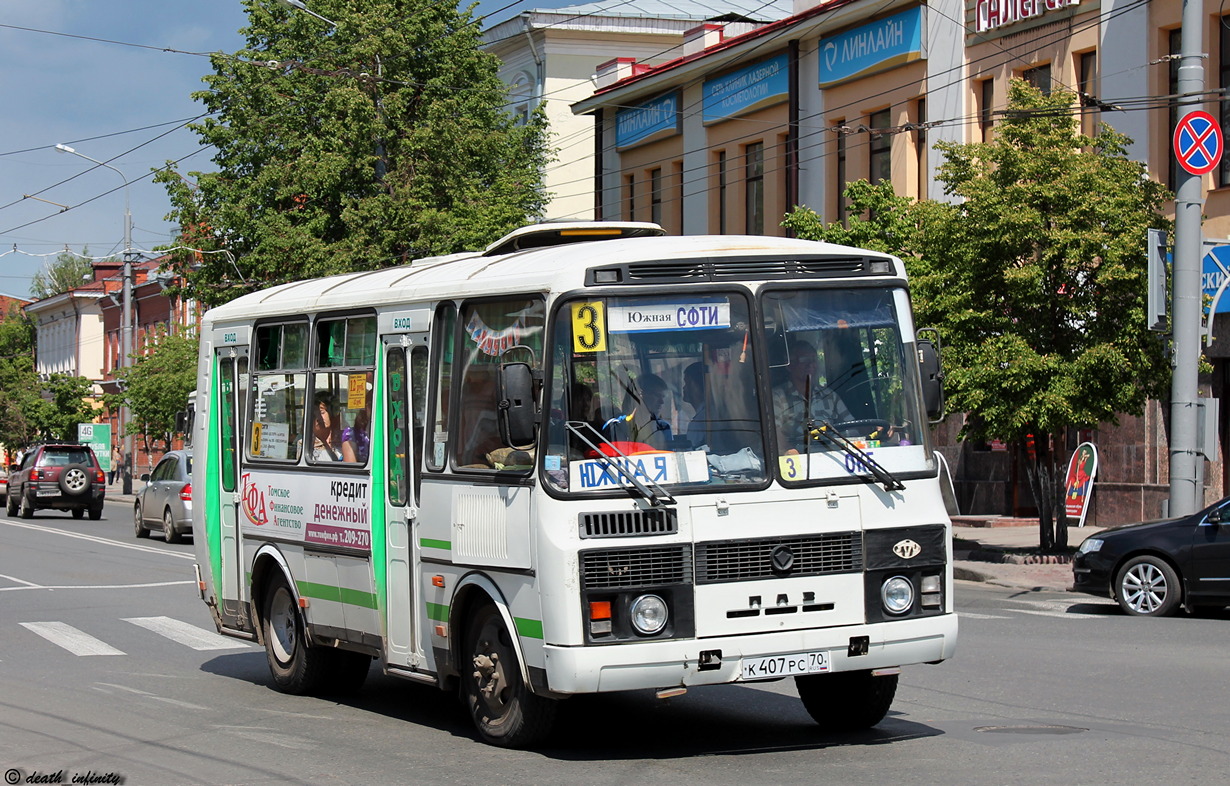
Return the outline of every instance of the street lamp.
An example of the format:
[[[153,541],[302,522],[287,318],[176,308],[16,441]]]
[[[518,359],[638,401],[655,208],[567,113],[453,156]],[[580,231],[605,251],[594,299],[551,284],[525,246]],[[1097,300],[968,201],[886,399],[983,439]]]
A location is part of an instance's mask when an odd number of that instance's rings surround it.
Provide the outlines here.
[[[124,247],[122,274],[122,311],[120,368],[126,368],[130,363],[130,356],[133,350],[132,287],[133,278],[132,221],[130,206],[129,180],[118,168],[84,154],[65,144],[56,144],[57,151],[78,156],[113,171],[121,177],[124,183],[125,208],[124,219]],[[133,438],[127,429],[130,418],[129,408],[126,403],[121,405],[118,424],[123,440],[123,454],[124,468],[122,476],[122,493],[132,494]]]
[[[309,9],[305,2],[301,0],[278,0],[281,4],[304,12],[326,23],[336,30],[336,23],[321,15]]]

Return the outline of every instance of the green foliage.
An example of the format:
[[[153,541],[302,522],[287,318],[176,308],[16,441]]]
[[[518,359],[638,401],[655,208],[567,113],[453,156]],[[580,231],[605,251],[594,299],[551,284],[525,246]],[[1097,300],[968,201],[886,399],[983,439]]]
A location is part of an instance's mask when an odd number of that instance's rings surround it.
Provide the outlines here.
[[[88,378],[53,373],[49,379],[40,383],[37,396],[27,402],[29,420],[39,439],[77,441],[79,423],[94,423],[98,414],[92,399],[94,386]]]
[[[34,369],[34,328],[31,321],[18,306],[13,305],[7,314],[0,315],[0,413],[0,444],[15,450],[34,440],[38,432],[26,414],[33,400],[37,398],[37,379]]]
[[[312,9],[336,23],[336,29],[314,17],[276,3],[243,0],[248,12],[247,47],[233,56],[215,55],[207,90],[194,94],[213,114],[191,128],[215,150],[213,173],[160,173],[174,208],[168,217],[182,226],[181,242],[196,248],[228,251],[234,256],[179,253],[175,265],[195,298],[212,305],[272,283],[400,264],[413,258],[477,248],[538,215],[543,207],[542,172],[548,159],[543,115],[520,127],[505,109],[507,98],[494,57],[479,50],[480,26],[467,11],[433,0],[312,0]]]
[[[106,404],[113,409],[125,404],[129,407],[130,417],[127,432],[142,438],[148,451],[156,440],[168,445],[175,431],[176,417],[185,407],[188,395],[195,387],[197,353],[200,341],[194,336],[175,335],[161,332],[154,338],[145,354],[134,355],[132,365],[116,370],[116,376],[122,383],[123,392],[106,396]]]
[[[786,221],[800,236],[850,244],[899,254],[907,263],[918,324],[939,326],[944,337],[946,386],[950,408],[970,413],[963,435],[1022,443],[1028,435],[1037,435],[1037,463],[1028,468],[1036,499],[1058,502],[1055,456],[1049,455],[1045,434],[1061,449],[1064,430],[1116,421],[1118,413],[1140,414],[1148,397],[1164,396],[1170,377],[1162,346],[1146,329],[1146,229],[1169,227],[1160,210],[1168,195],[1140,163],[1126,158],[1127,138],[1105,126],[1093,139],[1079,134],[1071,109],[1077,102],[1073,94],[1058,90],[1047,96],[1016,79],[1009,90],[1009,110],[990,143],[937,143],[945,159],[936,173],[952,203],[916,202],[893,195],[887,184],[851,183],[846,192],[852,215],[848,228],[823,224],[812,211],[796,210]],[[1051,511],[1063,506],[1040,504],[1043,546],[1064,545],[1066,533],[1047,539]]]
[[[92,278],[93,272],[92,262],[89,258],[88,247],[83,247],[80,255],[66,251],[47,264],[43,270],[35,274],[31,282],[30,289],[31,296],[36,300],[40,300],[75,289]]]

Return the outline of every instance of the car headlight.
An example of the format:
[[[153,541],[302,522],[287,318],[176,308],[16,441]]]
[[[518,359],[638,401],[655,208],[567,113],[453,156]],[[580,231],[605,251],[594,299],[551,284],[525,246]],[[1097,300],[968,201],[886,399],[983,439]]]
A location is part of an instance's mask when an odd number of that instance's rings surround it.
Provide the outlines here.
[[[1104,542],[1102,539],[1091,537],[1082,542],[1077,553],[1086,554],[1093,553],[1100,550]]]
[[[914,598],[914,587],[905,577],[897,576],[884,581],[881,591],[882,602],[886,610],[893,614],[902,614],[912,606]]]
[[[658,633],[666,626],[669,616],[667,604],[662,598],[656,595],[648,594],[635,598],[630,607],[630,615],[633,626],[640,633],[644,635],[653,635]]]

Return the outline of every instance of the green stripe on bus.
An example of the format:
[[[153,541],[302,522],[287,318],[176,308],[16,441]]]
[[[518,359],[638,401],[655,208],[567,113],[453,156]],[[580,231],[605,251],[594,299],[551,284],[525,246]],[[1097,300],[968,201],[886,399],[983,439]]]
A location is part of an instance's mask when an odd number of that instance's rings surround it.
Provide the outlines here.
[[[529,638],[542,639],[544,638],[542,621],[533,619],[517,618],[514,617],[514,623],[520,636]]]
[[[447,622],[449,615],[449,605],[427,602],[425,605],[428,618],[436,622]]]
[[[376,597],[374,593],[322,584],[300,581],[298,585],[299,593],[303,596],[319,600],[330,601],[372,609],[377,608]]]
[[[442,540],[426,538],[420,538],[420,544],[422,548],[432,548],[451,551],[451,542],[446,540]]]

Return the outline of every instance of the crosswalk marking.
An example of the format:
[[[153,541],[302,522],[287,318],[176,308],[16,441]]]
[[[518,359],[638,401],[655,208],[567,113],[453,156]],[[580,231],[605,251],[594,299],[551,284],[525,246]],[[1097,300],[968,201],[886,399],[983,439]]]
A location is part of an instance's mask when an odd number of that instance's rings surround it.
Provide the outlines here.
[[[171,640],[199,651],[246,649],[250,647],[248,643],[224,637],[208,630],[165,616],[151,617],[124,618],[125,621],[149,630]]]
[[[54,644],[79,656],[118,655],[126,655],[123,651],[117,649],[96,638],[62,622],[48,621],[50,622],[24,622],[19,624]]]

